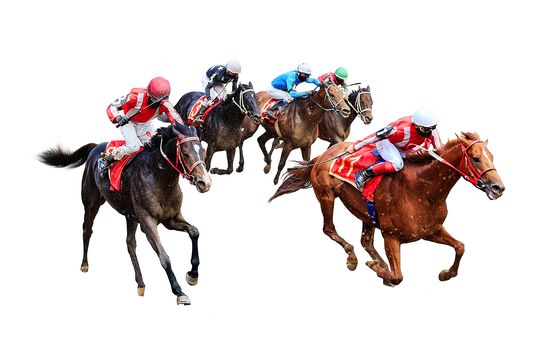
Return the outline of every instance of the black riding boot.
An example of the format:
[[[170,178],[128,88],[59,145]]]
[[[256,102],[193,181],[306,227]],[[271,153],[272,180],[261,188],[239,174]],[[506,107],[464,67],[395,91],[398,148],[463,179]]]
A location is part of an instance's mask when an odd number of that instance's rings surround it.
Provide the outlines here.
[[[286,105],[284,101],[282,100],[278,100],[269,107],[265,112],[269,117],[274,118],[274,111],[276,111],[278,109],[279,114],[280,113],[284,110]]]
[[[374,172],[373,171],[373,167],[371,167],[358,172],[354,175],[356,185],[360,191],[363,190],[363,187],[365,183],[375,176]]]
[[[111,164],[115,162],[115,159],[114,159],[112,154],[111,153],[104,156],[103,156],[98,159],[98,167],[100,171],[101,176],[105,177],[108,175],[108,171]]]

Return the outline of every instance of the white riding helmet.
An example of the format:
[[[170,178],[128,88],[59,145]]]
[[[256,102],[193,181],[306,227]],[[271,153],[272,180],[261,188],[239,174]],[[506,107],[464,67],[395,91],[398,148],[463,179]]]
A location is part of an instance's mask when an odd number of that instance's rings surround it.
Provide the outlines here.
[[[302,63],[297,67],[297,71],[300,73],[311,75],[311,67],[306,63]]]
[[[438,116],[434,111],[427,107],[422,106],[417,108],[413,114],[412,119],[413,123],[420,126],[425,127],[430,127],[438,125],[439,120]]]
[[[236,74],[240,74],[241,70],[241,66],[239,62],[238,61],[233,59],[233,60],[228,61],[226,65],[226,69],[230,72]]]

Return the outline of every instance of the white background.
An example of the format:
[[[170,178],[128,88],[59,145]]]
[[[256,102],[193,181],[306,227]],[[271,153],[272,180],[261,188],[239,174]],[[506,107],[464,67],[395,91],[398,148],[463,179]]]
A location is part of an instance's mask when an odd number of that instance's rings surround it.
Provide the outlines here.
[[[251,2],[225,1],[132,1],[121,2],[23,1],[4,3],[0,17],[2,49],[0,69],[3,123],[2,192],[3,204],[0,249],[0,348],[5,349],[147,349],[154,348],[227,349],[454,348],[543,348],[543,229],[542,225],[543,163],[540,128],[543,118],[544,90],[543,11],[531,2],[416,2],[295,1]],[[59,143],[73,150],[88,142],[100,142],[121,137],[106,117],[105,109],[112,100],[135,87],[144,87],[153,76],[161,75],[171,80],[173,104],[187,91],[201,89],[200,77],[209,66],[235,58],[242,62],[242,82],[252,81],[257,90],[265,90],[272,79],[306,61],[317,75],[343,65],[350,71],[350,81],[372,86],[374,121],[369,127],[355,120],[349,140],[356,140],[427,103],[441,114],[440,132],[444,140],[461,131],[477,131],[488,143],[507,191],[495,202],[462,180],[450,194],[447,229],[467,246],[458,277],[448,282],[437,281],[439,271],[452,265],[453,249],[423,241],[402,246],[403,283],[388,289],[364,264],[369,258],[359,243],[360,223],[337,202],[335,221],[340,234],[355,246],[360,265],[353,273],[345,268],[345,251],[322,233],[322,216],[312,190],[301,191],[266,203],[275,190],[271,175],[262,174],[263,160],[254,137],[246,142],[246,171],[223,177],[214,176],[211,191],[201,195],[185,181],[180,181],[185,198],[182,212],[200,231],[200,282],[192,288],[183,279],[190,266],[190,241],[186,234],[160,229],[162,240],[184,291],[191,297],[192,306],[177,306],[164,272],[143,234],[138,230],[138,254],[146,286],[146,297],[137,296],[132,265],[125,246],[125,219],[105,204],[97,216],[89,254],[89,273],[80,273],[82,209],[79,190],[82,171],[49,168],[35,160],[36,154]],[[328,145],[320,140],[312,148],[315,157]],[[225,167],[225,155],[219,152],[212,163]],[[377,247],[383,253],[382,240],[377,231]],[[298,150],[289,159],[301,159]],[[275,170],[280,152],[272,162]]]

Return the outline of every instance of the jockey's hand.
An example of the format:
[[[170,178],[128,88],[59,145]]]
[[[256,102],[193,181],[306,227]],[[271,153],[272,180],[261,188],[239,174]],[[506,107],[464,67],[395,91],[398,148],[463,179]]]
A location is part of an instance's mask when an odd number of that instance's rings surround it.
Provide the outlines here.
[[[121,115],[116,118],[116,121],[119,126],[121,126],[125,125],[129,123],[129,118],[127,116]]]
[[[212,99],[214,100],[208,100],[207,105],[209,107],[211,107],[216,101],[216,99]]]

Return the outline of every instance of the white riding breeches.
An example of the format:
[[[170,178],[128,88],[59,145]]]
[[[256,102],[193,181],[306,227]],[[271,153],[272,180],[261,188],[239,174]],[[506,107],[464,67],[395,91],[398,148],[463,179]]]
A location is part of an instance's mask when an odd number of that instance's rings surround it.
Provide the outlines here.
[[[392,163],[396,171],[402,170],[404,163],[400,150],[387,139],[376,142],[378,152],[384,160]]]
[[[130,122],[127,124],[120,127],[120,130],[126,142],[126,144],[115,149],[112,153],[115,160],[119,160],[123,158],[123,157],[139,150],[139,148],[149,141],[155,133],[155,129],[153,126],[153,119],[145,123],[138,123]]]
[[[210,94],[211,100],[213,100],[217,97],[220,99],[225,100],[227,94],[226,89],[226,85],[224,84],[215,84],[210,90]],[[205,75],[204,75],[201,80],[202,85],[204,90],[205,89],[209,82],[209,78]]]
[[[284,102],[289,103],[294,99],[288,92],[275,88],[271,85],[267,91],[268,94],[275,99],[280,100],[284,100]]]

